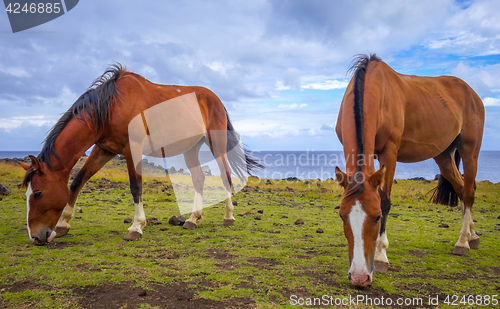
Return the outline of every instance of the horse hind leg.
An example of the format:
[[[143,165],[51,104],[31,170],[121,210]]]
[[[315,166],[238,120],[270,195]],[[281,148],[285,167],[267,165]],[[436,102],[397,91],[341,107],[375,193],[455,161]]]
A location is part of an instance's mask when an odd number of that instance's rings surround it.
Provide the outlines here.
[[[434,158],[440,169],[443,178],[440,182],[448,181],[452,188],[446,189],[446,186],[442,186],[441,189],[447,192],[439,192],[440,188],[438,184],[438,192],[436,193],[440,200],[450,203],[450,205],[454,204],[453,198],[447,197],[456,194],[461,201],[462,211],[462,227],[460,231],[459,238],[455,245],[453,253],[456,255],[467,255],[471,247],[477,248],[479,242],[479,238],[473,230],[473,223],[470,210],[472,204],[465,194],[465,190],[466,184],[458,169],[459,158],[455,151],[457,151],[453,146],[441,154]],[[472,240],[472,247],[470,244]]]
[[[187,151],[184,155],[185,162],[190,171],[195,191],[193,210],[191,215],[189,219],[187,219],[183,226],[184,229],[188,229],[193,230],[197,228],[198,220],[202,220],[203,196],[203,191],[204,187],[205,175],[202,170],[200,164],[198,157],[199,151],[202,143],[197,143],[194,147]]]
[[[474,202],[475,188],[475,179],[477,171],[477,164],[479,153],[479,145],[477,145],[477,139],[472,138],[468,142],[466,136],[462,133],[462,139],[459,145],[459,150],[460,154],[463,154],[464,182],[462,192],[462,199],[463,203],[462,212],[462,227],[459,239],[455,246],[454,254],[460,255],[467,254],[469,251],[461,248],[467,248],[474,249],[478,248],[480,241],[479,237],[475,232],[473,220],[471,214],[471,210]]]
[[[232,195],[231,191],[232,185],[231,174],[226,154],[222,155],[224,156],[219,157],[217,161],[219,168],[221,171],[221,178],[223,182],[225,190],[225,214],[223,224],[225,226],[230,226],[234,225],[235,219],[233,214],[234,206],[231,199]]]
[[[225,226],[230,226],[234,225],[235,219],[233,214],[234,208],[231,197],[232,197],[232,188],[231,171],[228,160],[227,155],[227,130],[215,130],[210,132],[210,136],[209,141],[211,150],[215,158],[219,168],[220,172],[220,176],[222,180],[224,186],[225,192],[225,214],[223,224]]]
[[[71,227],[69,223],[72,219],[74,214],[74,207],[76,203],[78,195],[80,191],[88,180],[110,160],[117,155],[102,149],[96,145],[87,159],[84,165],[74,178],[70,186],[70,193],[67,205],[65,207],[56,225],[55,231],[56,233],[56,237],[61,237],[67,234]]]

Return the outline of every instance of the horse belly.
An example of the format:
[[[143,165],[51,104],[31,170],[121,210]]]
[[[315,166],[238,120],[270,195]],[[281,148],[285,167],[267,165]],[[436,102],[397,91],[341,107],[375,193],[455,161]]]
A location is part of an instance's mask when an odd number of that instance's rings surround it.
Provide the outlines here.
[[[157,157],[169,157],[181,154],[192,148],[207,132],[195,93],[190,93],[155,105],[133,118],[129,125],[129,140],[131,147],[134,161],[142,159],[142,155]]]

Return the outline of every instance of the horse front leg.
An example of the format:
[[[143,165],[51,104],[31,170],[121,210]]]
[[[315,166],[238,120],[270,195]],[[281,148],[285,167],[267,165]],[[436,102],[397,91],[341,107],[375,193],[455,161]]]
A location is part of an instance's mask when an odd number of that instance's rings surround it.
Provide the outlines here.
[[[130,153],[125,155],[126,159],[129,176],[131,193],[133,197],[135,210],[134,220],[132,226],[128,230],[127,234],[122,238],[125,240],[132,241],[139,240],[142,236],[143,232],[142,229],[146,224],[146,219],[143,207],[142,194],[142,178],[141,174],[136,171],[132,157]]]
[[[388,154],[381,154],[379,160],[381,166],[386,165],[386,171],[384,179],[384,185],[379,190],[381,201],[381,207],[382,215],[380,232],[377,238],[375,255],[374,257],[375,269],[379,272],[384,272],[388,270],[390,264],[387,255],[387,251],[389,244],[387,236],[386,226],[387,220],[391,207],[390,193],[391,193],[396,164],[396,155]]]
[[[68,202],[63,211],[59,219],[55,229],[56,235],[55,237],[61,237],[67,234],[71,227],[70,224],[74,214],[74,208],[79,193],[87,181],[109,161],[117,155],[101,148],[96,145],[82,168],[75,177],[70,186],[70,192]]]

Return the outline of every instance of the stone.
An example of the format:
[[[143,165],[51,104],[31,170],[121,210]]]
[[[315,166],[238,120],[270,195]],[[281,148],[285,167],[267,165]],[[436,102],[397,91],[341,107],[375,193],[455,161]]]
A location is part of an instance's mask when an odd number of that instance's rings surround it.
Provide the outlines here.
[[[313,183],[309,180],[307,180],[303,182],[305,183],[303,184],[309,184]]]
[[[262,220],[261,216],[259,215],[258,215],[253,218],[256,220]]]
[[[177,217],[178,222],[179,220],[179,225],[183,225],[186,221],[186,217],[184,215],[180,215],[178,216]]]
[[[82,207],[78,207],[75,209],[76,213],[82,213],[83,211],[82,212]]]
[[[324,233],[324,231],[320,228],[319,227],[316,231],[316,233]]]
[[[9,190],[1,184],[0,185],[0,195],[8,195],[10,194],[10,190]]]
[[[173,216],[169,219],[168,223],[175,226],[180,225],[180,222],[176,216]]]
[[[125,218],[124,221],[124,223],[131,223],[132,222],[132,218]]]
[[[261,214],[263,214],[263,212],[265,211],[261,210],[256,211]]]
[[[208,165],[203,166],[201,168],[203,173],[207,176],[212,176],[210,168]]]
[[[147,224],[154,225],[158,225],[162,223],[158,220],[158,219],[154,217],[151,217],[146,219]]]
[[[304,220],[302,219],[297,219],[294,224],[297,225],[303,225],[304,224]]]
[[[270,179],[266,180],[266,185],[271,185],[272,184],[270,180],[268,180]]]
[[[441,223],[439,226],[439,227],[444,228],[449,228],[449,225],[445,223]]]
[[[496,225],[495,224],[494,230],[500,231],[500,226]]]

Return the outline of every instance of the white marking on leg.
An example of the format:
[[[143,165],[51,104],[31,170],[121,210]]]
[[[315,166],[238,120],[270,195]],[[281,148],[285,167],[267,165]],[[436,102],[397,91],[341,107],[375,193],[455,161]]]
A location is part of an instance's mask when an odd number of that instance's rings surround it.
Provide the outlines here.
[[[27,227],[30,241],[31,240],[32,240],[29,224],[29,220],[30,206],[30,198],[33,192],[32,193],[31,183],[28,183],[27,191],[26,192],[27,210],[27,218],[26,216],[27,223]]]
[[[138,203],[135,203],[134,206],[135,206],[135,210],[134,221],[132,225],[132,226],[127,230],[132,232],[135,231],[141,234],[142,236],[142,229],[146,224],[146,220],[144,212],[142,200]]]
[[[67,204],[64,209],[59,219],[57,225],[56,223],[56,228],[65,228],[70,229],[70,224],[68,223],[72,220],[74,213],[74,205]]]
[[[386,249],[388,248],[389,244],[389,242],[385,231],[384,230],[383,234],[378,236],[377,241],[376,251],[375,253],[374,260],[377,261],[385,263],[389,263],[386,253]]]
[[[187,221],[189,221],[196,224],[198,219],[201,219],[202,217],[203,199],[203,195],[195,191],[195,193],[193,209],[192,213],[190,217]]]
[[[367,270],[366,261],[364,254],[364,247],[362,235],[362,230],[366,215],[359,201],[356,201],[355,205],[351,209],[349,216],[349,220],[354,240],[353,257],[349,272],[353,273],[360,272],[366,272],[370,273],[372,272]],[[356,226],[356,229],[352,228]]]
[[[462,204],[462,209],[465,209],[464,210],[462,218],[462,227],[460,233],[459,239],[455,246],[460,247],[470,248],[468,243],[471,237],[471,224],[473,224],[472,217],[471,218],[470,208],[464,208],[463,202]]]
[[[235,220],[234,216],[233,215],[234,206],[233,206],[231,198],[231,192],[226,189],[225,190],[225,215],[224,219],[227,220]]]

